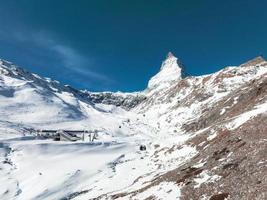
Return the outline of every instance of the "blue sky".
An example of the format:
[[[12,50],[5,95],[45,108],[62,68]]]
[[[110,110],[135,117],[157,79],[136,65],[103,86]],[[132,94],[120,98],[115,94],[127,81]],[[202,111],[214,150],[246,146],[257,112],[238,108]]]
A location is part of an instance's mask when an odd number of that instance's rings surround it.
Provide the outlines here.
[[[73,1],[57,0],[0,0],[0,57],[13,62],[35,73],[58,80],[64,84],[68,84],[80,89],[87,89],[93,91],[109,90],[114,91],[134,91],[144,89],[150,77],[157,73],[163,59],[170,50],[183,62],[186,67],[187,74],[194,75],[200,75],[214,72],[228,65],[236,65],[261,54],[267,56],[267,1],[261,0],[234,0],[217,1],[205,0],[201,1],[195,0],[180,1],[169,0],[137,1],[108,0],[104,1],[78,0]]]

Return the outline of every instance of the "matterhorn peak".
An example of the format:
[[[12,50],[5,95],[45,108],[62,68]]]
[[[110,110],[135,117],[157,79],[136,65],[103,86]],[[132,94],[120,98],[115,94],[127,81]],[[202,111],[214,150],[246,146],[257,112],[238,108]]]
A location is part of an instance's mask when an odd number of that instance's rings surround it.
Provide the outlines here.
[[[172,53],[173,52],[169,52],[167,55],[167,59],[175,57]]]
[[[171,64],[175,64],[178,65],[177,61],[178,59],[171,53],[173,52],[169,52],[166,57],[166,58],[163,62],[161,67],[161,71],[163,67],[178,67]]]
[[[149,90],[157,88],[158,89],[162,89],[168,87],[173,84],[179,82],[177,81],[181,80],[181,68],[178,63],[177,60],[178,60],[170,51],[167,55],[166,59],[164,60],[162,64],[159,72],[149,80],[148,87]]]

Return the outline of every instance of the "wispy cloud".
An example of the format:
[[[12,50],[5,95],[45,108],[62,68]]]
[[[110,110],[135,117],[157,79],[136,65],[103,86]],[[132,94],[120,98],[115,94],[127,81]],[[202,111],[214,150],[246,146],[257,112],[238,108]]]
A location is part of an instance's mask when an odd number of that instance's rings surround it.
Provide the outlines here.
[[[38,32],[32,33],[25,35],[25,33],[17,32],[14,35],[16,39],[22,42],[26,42],[30,41],[33,42],[41,48],[46,49],[53,52],[58,59],[60,60],[62,67],[63,67],[72,72],[86,77],[98,80],[111,82],[112,80],[108,77],[105,75],[92,70],[90,66],[91,65],[93,65],[92,57],[91,59],[86,56],[83,55],[73,48],[67,45],[65,45],[61,43],[53,38],[46,32]]]
[[[63,43],[53,37],[49,32],[45,31],[38,31],[40,32],[26,30],[20,31],[11,31],[7,32],[0,29],[0,36],[1,36],[0,40],[8,40],[12,39],[14,43],[15,42],[20,42],[33,44],[41,50],[50,52],[53,56],[59,62],[57,63],[64,72],[68,74],[76,74],[81,77],[89,79],[94,82],[101,81],[102,84],[109,84],[115,82],[111,78],[103,74],[93,70],[94,60],[92,57],[83,55],[74,48]]]
[[[61,58],[63,65],[68,68],[68,69],[84,76],[87,76],[95,79],[108,81],[111,79],[106,76],[102,74],[96,72],[81,66],[85,66],[89,64],[88,63],[93,62],[91,61],[77,53],[75,50],[67,46],[59,45],[61,44],[51,45],[51,49],[55,51]]]

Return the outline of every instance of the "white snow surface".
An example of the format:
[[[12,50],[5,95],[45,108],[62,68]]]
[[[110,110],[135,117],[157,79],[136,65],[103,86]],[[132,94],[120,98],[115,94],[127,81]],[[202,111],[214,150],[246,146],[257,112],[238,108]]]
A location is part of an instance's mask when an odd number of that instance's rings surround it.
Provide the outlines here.
[[[194,179],[194,180],[196,183],[197,184],[193,187],[196,188],[200,187],[201,184],[206,183],[212,182],[216,181],[221,178],[221,177],[217,175],[212,175],[214,176],[209,175],[207,171],[204,171],[200,173],[197,178]]]
[[[172,84],[177,83],[180,79],[181,81],[181,68],[177,63],[177,58],[170,53],[169,52],[167,59],[163,62],[159,73],[158,73],[149,80],[148,85],[148,90],[156,89],[158,90],[169,87]]]
[[[267,102],[264,103],[256,106],[254,106],[256,107],[252,110],[245,112],[238,116],[226,126],[229,130],[233,130],[237,128],[249,120],[256,116],[260,114],[265,113],[267,112]]]

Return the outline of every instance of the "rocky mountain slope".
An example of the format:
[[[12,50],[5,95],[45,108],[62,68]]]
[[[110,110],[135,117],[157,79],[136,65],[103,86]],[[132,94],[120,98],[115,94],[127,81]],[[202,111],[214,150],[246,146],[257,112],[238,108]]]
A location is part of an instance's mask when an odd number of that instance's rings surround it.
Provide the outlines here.
[[[181,78],[181,64],[170,52],[157,74],[150,79],[146,90],[134,93],[113,93],[109,92],[95,93],[77,90],[69,86],[62,86],[58,82],[32,74],[6,61],[0,61],[0,134],[1,138],[0,145],[0,199],[186,199],[209,199],[213,200],[228,199],[267,199],[267,164],[267,134],[266,118],[267,114],[267,61],[260,56],[239,66],[231,66],[209,75]],[[75,129],[98,130],[99,138],[93,143],[78,142],[74,143],[37,139],[26,130],[43,128],[50,129]],[[146,145],[146,151],[139,151],[140,144]]]

